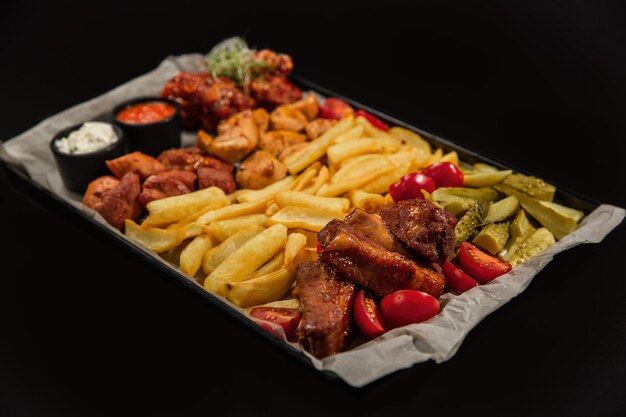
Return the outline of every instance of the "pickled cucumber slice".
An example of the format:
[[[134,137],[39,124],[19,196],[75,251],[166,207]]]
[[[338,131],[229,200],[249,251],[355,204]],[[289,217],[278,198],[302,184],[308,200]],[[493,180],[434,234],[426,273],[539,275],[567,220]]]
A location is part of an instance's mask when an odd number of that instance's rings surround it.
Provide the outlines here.
[[[484,220],[484,224],[487,224],[501,222],[511,217],[516,214],[519,210],[519,203],[518,199],[514,196],[509,196],[499,201],[494,203],[490,206],[487,214]]]
[[[489,187],[477,188],[479,189],[460,187],[439,187],[432,194],[435,199],[439,201],[443,200],[448,196],[464,197],[487,202],[488,201],[496,201],[498,198],[498,193],[493,189]]]
[[[469,187],[481,187],[490,186],[501,182],[510,175],[512,174],[512,170],[505,170],[503,171],[473,172],[464,176],[464,186]]]
[[[518,213],[515,218],[512,222],[509,230],[511,238],[519,238],[517,237],[525,238],[535,231],[535,228],[531,224],[526,215],[525,210],[521,209]]]
[[[497,255],[500,259],[504,261],[509,262],[511,258],[515,253],[521,244],[525,239],[521,237],[515,238],[511,237],[506,244],[502,250]]]
[[[578,223],[571,218],[564,216],[551,208],[540,203],[540,201],[514,188],[504,184],[498,184],[493,187],[507,195],[513,195],[517,197],[522,207],[543,226],[545,227],[559,240],[578,228]]]
[[[466,213],[476,202],[476,200],[460,197],[454,197],[449,200],[445,200],[440,203],[443,209],[449,212],[458,218]]]
[[[581,220],[584,215],[583,211],[578,210],[565,206],[552,202],[544,201],[540,201],[541,204],[552,209],[562,215],[570,218],[577,222]]]
[[[541,179],[532,176],[528,176],[517,173],[507,176],[502,182],[502,183],[517,190],[525,193],[537,199],[551,202],[553,199],[556,191],[556,187],[547,183]]]
[[[473,240],[474,244],[494,255],[501,251],[509,239],[509,223],[495,223],[489,224],[483,227]]]
[[[476,201],[472,207],[464,214],[458,222],[455,228],[456,241],[455,242],[455,247],[459,246],[474,235],[482,223],[485,214],[488,206],[488,203],[481,201]]]
[[[515,253],[510,259],[510,263],[514,267],[524,262],[543,251],[553,244],[555,243],[555,236],[546,228],[543,227],[538,229],[521,243]]]

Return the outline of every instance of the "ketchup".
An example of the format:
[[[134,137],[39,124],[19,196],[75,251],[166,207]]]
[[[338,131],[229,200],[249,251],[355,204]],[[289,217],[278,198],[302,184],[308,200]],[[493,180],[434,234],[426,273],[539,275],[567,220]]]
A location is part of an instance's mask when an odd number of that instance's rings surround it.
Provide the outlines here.
[[[117,119],[123,122],[135,124],[150,123],[157,122],[166,118],[174,114],[175,110],[173,106],[166,103],[156,101],[154,102],[148,102],[132,105],[122,110],[116,115]]]

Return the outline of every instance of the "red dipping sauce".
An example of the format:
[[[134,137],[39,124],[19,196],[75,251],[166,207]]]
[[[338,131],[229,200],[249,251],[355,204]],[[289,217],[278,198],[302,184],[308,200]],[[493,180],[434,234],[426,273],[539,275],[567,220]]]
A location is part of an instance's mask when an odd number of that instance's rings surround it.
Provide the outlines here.
[[[166,103],[156,101],[154,102],[148,102],[132,105],[119,112],[115,117],[119,120],[126,123],[139,124],[152,123],[160,121],[167,118],[175,113],[175,107]]]

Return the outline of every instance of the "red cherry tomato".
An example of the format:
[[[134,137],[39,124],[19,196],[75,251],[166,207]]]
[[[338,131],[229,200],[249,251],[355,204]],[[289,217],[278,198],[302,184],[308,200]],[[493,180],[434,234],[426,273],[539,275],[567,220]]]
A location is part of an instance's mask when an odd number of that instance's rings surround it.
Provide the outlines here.
[[[483,252],[469,242],[463,242],[460,247],[458,258],[463,271],[466,273],[480,284],[486,284],[497,277],[510,271],[513,267],[508,263],[500,260],[490,255]]]
[[[350,114],[353,114],[354,111],[351,106],[344,101],[338,98],[332,97],[328,97],[325,101],[319,112],[320,117],[327,119],[336,119],[338,120]]]
[[[287,308],[269,307],[258,307],[251,309],[250,314],[253,317],[263,321],[280,325],[283,329],[288,340],[293,340],[295,335],[295,331],[300,321],[301,317],[299,310]],[[272,327],[261,322],[260,325],[267,330],[275,334],[276,334]]]
[[[388,131],[390,127],[377,117],[363,110],[357,110],[354,115],[356,117],[361,116],[365,118],[367,120],[375,127],[379,129],[384,131]]]
[[[384,297],[381,302],[381,307],[384,318],[387,324],[393,328],[424,321],[438,314],[440,307],[438,300],[434,297],[424,292],[412,290],[400,290]]]
[[[446,260],[443,266],[443,270],[446,280],[446,286],[452,291],[456,293],[460,294],[470,289],[479,285],[477,282],[461,270],[460,268]]]
[[[461,187],[464,183],[464,174],[457,166],[449,162],[437,162],[439,163],[432,164],[422,170],[421,173],[430,177],[434,180],[436,187]]]
[[[423,189],[430,193],[431,193],[436,189],[435,183],[431,178],[421,173],[410,173],[403,176],[400,180],[389,187],[389,192],[395,202],[409,199],[424,198],[424,197],[421,191]]]
[[[386,331],[386,326],[383,318],[373,298],[367,295],[364,290],[360,290],[356,297],[353,309],[353,313],[356,323],[363,334],[369,338],[374,338],[382,334]]]

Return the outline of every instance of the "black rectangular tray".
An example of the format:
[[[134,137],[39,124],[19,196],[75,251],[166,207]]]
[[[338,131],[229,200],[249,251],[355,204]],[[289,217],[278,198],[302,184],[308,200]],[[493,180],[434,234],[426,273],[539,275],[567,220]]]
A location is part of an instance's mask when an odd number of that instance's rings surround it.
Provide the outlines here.
[[[95,221],[89,216],[50,191],[35,182],[23,171],[0,160],[0,169],[7,182],[35,202],[56,213],[74,218],[78,216],[82,221],[94,227],[117,244],[139,257],[162,272],[185,286],[201,297],[227,313],[231,317],[265,340],[287,353],[289,357],[305,365],[315,372],[335,382],[341,383],[345,388],[356,389],[330,371],[316,369],[305,355],[263,329],[216,296],[192,282],[188,277],[150,256],[130,240],[118,234],[114,233],[103,224]],[[326,97],[334,96],[343,99],[355,108],[365,110],[375,115],[388,124],[400,126],[416,131],[436,147],[440,147],[444,152],[457,151],[459,159],[469,163],[484,162],[503,169],[512,169],[517,172],[533,175],[523,169],[502,162],[483,154],[478,153],[456,144],[452,141],[430,133],[403,121],[383,113],[301,77],[291,75],[291,80],[301,88],[314,91]],[[601,204],[590,198],[556,184],[548,178],[542,178],[557,187],[555,201],[582,211],[587,215]],[[389,375],[365,386],[371,386],[389,377]],[[424,365],[426,363],[419,363],[412,366]]]

